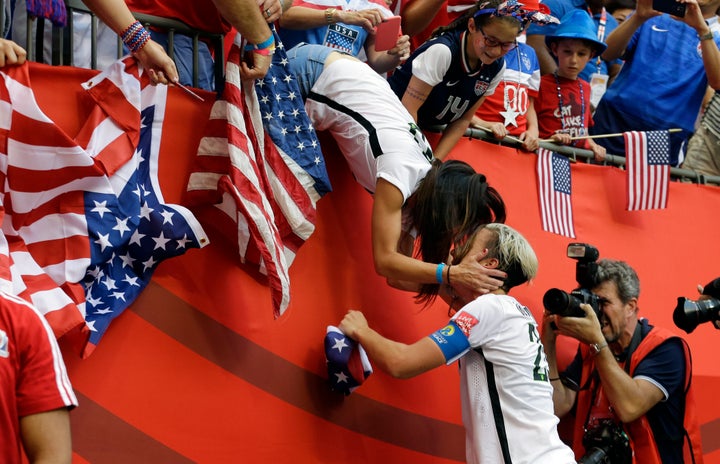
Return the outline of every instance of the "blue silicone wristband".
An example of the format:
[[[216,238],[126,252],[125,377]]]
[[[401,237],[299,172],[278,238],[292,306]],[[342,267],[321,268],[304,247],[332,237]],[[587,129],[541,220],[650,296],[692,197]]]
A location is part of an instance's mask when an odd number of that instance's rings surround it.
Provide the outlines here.
[[[271,35],[269,38],[261,43],[257,44],[253,44],[249,43],[244,47],[245,51],[260,50],[269,48],[274,45],[275,41],[274,40],[274,35]]]
[[[439,263],[436,269],[436,279],[438,284],[442,284],[443,282],[443,272],[446,265],[445,263]]]

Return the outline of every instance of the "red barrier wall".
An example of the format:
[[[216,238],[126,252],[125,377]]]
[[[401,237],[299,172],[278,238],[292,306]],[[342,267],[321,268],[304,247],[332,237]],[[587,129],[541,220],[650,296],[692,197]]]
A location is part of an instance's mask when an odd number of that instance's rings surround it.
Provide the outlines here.
[[[215,463],[448,463],[464,461],[464,438],[460,417],[457,366],[447,366],[407,381],[395,380],[378,371],[349,398],[327,390],[322,345],[326,324],[337,324],[347,308],[361,309],[382,333],[410,342],[435,330],[448,318],[443,304],[421,310],[409,295],[389,288],[373,271],[369,232],[371,196],[355,183],[333,145],[324,139],[326,156],[335,190],[319,202],[317,231],[300,250],[291,269],[292,300],[288,311],[279,319],[273,320],[269,291],[260,275],[239,263],[230,243],[223,243],[208,225],[212,244],[161,264],[151,284],[133,306],[114,322],[91,357],[83,361],[66,349],[66,363],[82,405],[72,412],[75,463],[183,462]],[[572,166],[576,239],[598,246],[602,257],[625,259],[639,272],[641,282],[640,312],[655,324],[674,329],[671,314],[678,296],[696,297],[695,286],[720,275],[717,213],[720,209],[720,189],[672,182],[668,210],[630,213],[624,210],[624,172],[615,168],[580,164]],[[549,287],[574,288],[574,261],[564,257],[568,239],[541,231],[534,156],[478,141],[463,140],[451,155],[472,163],[500,191],[508,206],[508,223],[524,233],[540,257],[540,272],[534,284],[513,292],[539,316],[542,295]],[[173,136],[161,149],[160,178],[166,201],[179,203],[210,102],[200,104],[171,88],[166,126]],[[720,334],[707,323],[686,337],[692,348],[706,463],[720,464],[720,406],[713,395],[720,387],[720,368],[714,353]],[[85,71],[32,65],[37,98],[51,117],[62,120],[70,132],[76,123],[73,109],[82,104],[77,84],[89,76]]]

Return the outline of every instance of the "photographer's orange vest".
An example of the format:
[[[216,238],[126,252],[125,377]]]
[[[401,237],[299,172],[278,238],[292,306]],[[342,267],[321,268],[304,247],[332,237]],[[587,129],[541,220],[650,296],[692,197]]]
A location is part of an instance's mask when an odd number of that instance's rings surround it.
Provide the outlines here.
[[[685,411],[683,425],[685,434],[684,445],[684,462],[691,464],[703,464],[703,459],[700,433],[696,414],[694,397],[691,383],[692,369],[692,361],[688,345],[682,338],[678,337],[681,341],[684,348],[685,360]],[[623,424],[630,441],[633,452],[633,463],[644,464],[662,464],[651,428],[645,415],[631,423]],[[575,454],[578,459],[584,455],[586,451],[582,443],[584,431],[584,422],[588,416],[592,399],[591,388],[578,392],[576,420],[574,431],[573,446]],[[639,363],[657,346],[676,335],[665,329],[654,327],[651,331],[644,337],[631,357],[629,370],[631,377]],[[580,385],[585,385],[595,369],[595,363],[590,355],[588,347],[583,345],[580,349],[584,361]],[[598,390],[603,388],[599,385]]]

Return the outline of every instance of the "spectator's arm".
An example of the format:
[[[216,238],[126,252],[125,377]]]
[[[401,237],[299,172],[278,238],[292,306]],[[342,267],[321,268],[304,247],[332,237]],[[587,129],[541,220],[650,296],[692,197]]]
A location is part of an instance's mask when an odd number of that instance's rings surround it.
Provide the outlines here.
[[[410,54],[410,39],[408,35],[403,35],[399,37],[394,47],[389,50],[379,52],[375,50],[375,39],[373,35],[369,35],[366,41],[365,48],[369,66],[380,74],[384,73],[396,68],[402,62],[408,58]]]
[[[652,0],[638,0],[636,11],[609,34],[606,40],[607,48],[602,55],[602,60],[611,61],[620,58],[624,53],[635,31],[648,19],[661,14],[652,9]]]
[[[440,9],[446,5],[446,0],[414,0],[403,8],[401,15],[402,19],[402,29],[403,33],[411,37],[425,30],[430,24]]]
[[[72,450],[69,414],[67,408],[62,408],[46,412],[20,417],[20,430],[23,444],[30,464],[70,464],[72,460]]]
[[[708,80],[708,85],[714,89],[720,89],[720,51],[706,22],[697,0],[684,0],[686,7],[686,14],[683,20],[688,26],[694,28],[700,38],[701,52],[705,70]],[[707,39],[702,40],[703,36]]]
[[[379,9],[371,9],[356,11],[346,11],[341,9],[331,8],[323,10],[299,6],[295,6],[286,11],[280,21],[281,27],[288,29],[303,30],[315,28],[328,25],[328,24],[341,23],[360,26],[370,33],[374,32],[374,27],[382,21],[382,15]]]

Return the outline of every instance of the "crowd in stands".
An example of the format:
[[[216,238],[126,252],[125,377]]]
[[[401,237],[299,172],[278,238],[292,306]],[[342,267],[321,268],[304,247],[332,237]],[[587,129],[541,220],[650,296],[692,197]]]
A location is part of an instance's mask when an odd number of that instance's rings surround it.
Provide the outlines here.
[[[631,440],[645,440],[634,450],[644,463],[680,463],[687,434],[696,439],[696,430],[683,422],[689,356],[683,343],[646,323],[638,323],[639,281],[625,262],[603,261],[593,289],[602,299],[599,312],[583,304],[587,318],[549,316],[538,326],[529,311],[506,292],[534,277],[537,265],[533,251],[518,232],[500,224],[505,221],[505,204],[484,176],[460,161],[443,161],[470,126],[485,129],[498,138],[513,136],[531,153],[544,140],[591,150],[598,162],[608,154],[624,155],[623,138],[606,135],[635,130],[679,129],[670,135],[672,166],[684,165],[707,175],[720,175],[720,100],[713,89],[720,88],[720,26],[716,15],[720,0],[680,0],[687,10],[681,19],[653,10],[651,0],[550,0],[536,1],[400,0],[388,4],[381,0],[215,0],[207,2],[132,0],[84,0],[88,7],[116,34],[150,74],[153,84],[191,84],[193,72],[199,74],[198,87],[213,90],[213,61],[224,51],[200,41],[199,66],[193,65],[193,38],[175,33],[172,57],[167,54],[169,34],[160,28],[146,28],[132,16],[133,12],[178,20],[193,28],[220,34],[241,33],[245,54],[240,73],[245,80],[265,77],[277,47],[273,28],[281,37],[315,129],[331,132],[361,186],[374,194],[372,218],[373,254],[377,271],[395,287],[416,292],[421,302],[444,297],[456,313],[448,326],[411,346],[399,344],[371,330],[361,313],[349,313],[339,327],[365,345],[371,359],[397,377],[411,376],[463,357],[463,406],[466,429],[471,432],[492,421],[492,441],[468,436],[468,462],[497,462],[518,456],[519,462],[572,462],[584,453],[582,431],[588,429],[587,420],[624,423]],[[0,66],[23,64],[26,52],[12,40],[25,33],[10,25],[15,11],[26,6],[17,0],[4,3],[3,37],[0,41]],[[516,396],[529,395],[545,430],[532,429],[520,419],[504,425],[486,411],[500,401],[511,413],[523,409]],[[584,342],[576,360],[563,373],[555,361],[554,344],[558,332]],[[402,16],[403,31],[389,50],[375,50],[375,27],[393,14]],[[582,412],[569,448],[557,437],[555,415],[565,414],[576,403]],[[478,404],[475,390],[492,382],[494,369],[515,381],[491,385],[492,404]],[[530,327],[529,340],[494,338],[505,324]],[[536,369],[529,378],[499,354],[506,349]],[[77,403],[71,398],[47,405],[50,411],[66,411]],[[59,450],[67,455],[66,417],[62,414]],[[440,139],[431,144],[423,133],[444,126]],[[603,414],[599,409],[590,395],[602,395]],[[372,126],[373,137],[358,136]],[[38,2],[53,10],[52,1]]]

